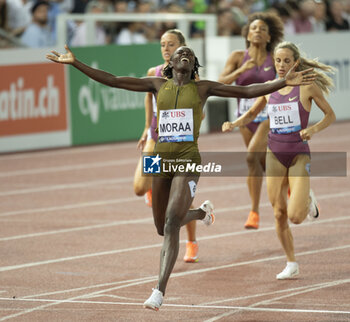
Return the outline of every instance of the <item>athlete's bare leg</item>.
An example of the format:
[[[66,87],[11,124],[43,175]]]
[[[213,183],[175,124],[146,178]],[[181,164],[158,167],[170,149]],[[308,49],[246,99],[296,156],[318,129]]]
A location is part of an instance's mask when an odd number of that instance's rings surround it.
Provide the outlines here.
[[[288,181],[288,169],[283,165],[279,161],[272,152],[268,148],[267,152],[266,163],[267,167],[266,171],[267,173],[266,178],[268,195],[274,212],[276,232],[287,258],[287,261],[291,262],[295,262],[294,248],[293,237],[288,223],[287,204],[286,195],[287,197]]]
[[[196,241],[196,222],[195,220],[186,224],[187,236],[187,240],[192,242]],[[193,205],[192,204],[191,209],[194,209]]]
[[[269,125],[268,121],[263,121],[258,127],[256,131],[252,136],[249,142],[247,152],[248,175],[247,179],[247,183],[251,200],[251,210],[259,214],[259,207],[261,191],[263,179],[263,175],[265,168],[265,162],[267,142],[267,136],[269,129]]]
[[[288,216],[291,222],[295,224],[299,224],[303,222],[307,215],[309,211],[310,197],[309,198],[310,190],[310,182],[308,170],[310,163],[310,157],[305,154],[299,154],[294,158],[292,165],[289,169],[289,182],[291,195],[288,204]]]
[[[199,177],[190,177],[182,176],[176,176],[172,179],[158,177],[154,177],[152,189],[153,193],[153,214],[156,227],[159,234],[164,236],[164,240],[160,258],[160,270],[158,288],[164,295],[166,286],[170,275],[177,258],[179,249],[179,237],[180,227],[194,220],[204,219],[206,213],[201,209],[190,209],[194,196],[191,190],[190,182],[197,184]]]
[[[153,176],[142,176],[143,159],[142,155],[135,170],[134,179],[134,191],[137,196],[142,196],[148,191],[152,188],[152,182]],[[196,241],[196,220],[188,222],[186,226],[188,241]],[[154,149],[155,143],[153,139],[148,139],[143,151],[145,153],[152,153]],[[191,208],[194,208],[192,204]]]

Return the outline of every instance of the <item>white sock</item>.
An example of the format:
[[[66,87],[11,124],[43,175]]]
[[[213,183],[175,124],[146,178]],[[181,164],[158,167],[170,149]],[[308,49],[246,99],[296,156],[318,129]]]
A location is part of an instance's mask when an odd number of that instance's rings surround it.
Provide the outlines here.
[[[287,266],[290,267],[294,268],[294,267],[298,266],[298,263],[296,262],[288,262],[287,260]]]

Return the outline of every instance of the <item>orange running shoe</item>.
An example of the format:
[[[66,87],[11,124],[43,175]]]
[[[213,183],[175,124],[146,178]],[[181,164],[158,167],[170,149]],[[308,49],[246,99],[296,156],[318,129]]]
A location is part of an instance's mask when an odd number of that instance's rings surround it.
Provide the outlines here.
[[[145,195],[145,203],[150,207],[152,207],[152,189],[151,189],[147,191]]]
[[[253,211],[250,211],[248,218],[245,224],[245,228],[248,229],[258,229],[259,225],[259,214]]]
[[[198,261],[198,244],[195,240],[194,242],[188,241],[186,244],[186,252],[184,257],[184,261],[188,263],[193,263]]]

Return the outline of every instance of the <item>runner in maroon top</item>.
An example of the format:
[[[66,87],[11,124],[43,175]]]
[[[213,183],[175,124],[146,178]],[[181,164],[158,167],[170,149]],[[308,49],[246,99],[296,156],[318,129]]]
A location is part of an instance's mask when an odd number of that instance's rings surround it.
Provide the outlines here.
[[[293,237],[287,220],[295,224],[300,224],[307,217],[312,220],[318,217],[319,213],[314,195],[310,187],[310,152],[307,140],[311,139],[312,135],[328,127],[335,119],[335,114],[324,96],[333,86],[333,80],[322,72],[331,72],[335,70],[330,66],[320,63],[316,60],[312,60],[301,57],[298,48],[290,42],[283,42],[275,48],[275,66],[279,77],[283,77],[291,68],[298,61],[297,70],[303,70],[312,67],[321,71],[315,71],[317,77],[314,83],[310,85],[292,87],[288,86],[271,94],[258,98],[252,107],[243,115],[233,122],[225,122],[222,127],[223,131],[232,131],[234,127],[241,126],[250,122],[267,104],[270,129],[268,136],[268,146],[266,160],[266,170],[268,195],[273,208],[277,234],[287,258],[287,264],[284,270],[276,275],[276,279],[288,279],[299,275],[299,267],[294,254]],[[313,100],[324,114],[323,119],[313,125],[308,126],[309,114]],[[287,205],[287,194],[288,184],[290,188],[290,198]]]
[[[249,85],[253,83],[262,83],[276,78],[276,74],[273,62],[273,51],[275,47],[283,38],[283,22],[277,15],[257,12],[249,16],[247,24],[242,28],[242,34],[246,41],[247,50],[233,51],[227,61],[224,69],[218,80],[226,84],[230,84],[234,82],[238,85]],[[253,120],[244,126],[239,127],[247,148],[247,163],[249,172],[247,179],[248,188],[251,199],[251,210],[245,224],[245,228],[250,229],[257,229],[259,226],[259,207],[261,190],[265,165],[265,155],[267,140],[268,126],[266,110],[264,110]],[[251,99],[243,98],[238,100],[238,116],[244,114],[253,104],[256,99]]]

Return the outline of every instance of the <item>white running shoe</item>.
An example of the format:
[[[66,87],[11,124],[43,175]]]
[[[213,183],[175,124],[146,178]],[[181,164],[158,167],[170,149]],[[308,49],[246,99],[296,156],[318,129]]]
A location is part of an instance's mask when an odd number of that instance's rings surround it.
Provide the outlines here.
[[[202,222],[206,225],[208,226],[214,223],[215,219],[215,217],[213,213],[212,214],[214,207],[210,200],[206,200],[199,208],[206,212],[204,219],[202,219]]]
[[[144,302],[143,307],[148,309],[152,309],[153,310],[158,311],[163,301],[163,293],[157,289],[153,288],[152,291],[153,291],[150,297]]]
[[[287,264],[283,271],[280,273],[276,275],[276,279],[282,280],[285,279],[290,279],[298,275],[299,273],[299,267],[297,262],[287,262]]]
[[[313,189],[310,189],[310,193],[309,195],[311,199],[309,208],[309,212],[307,216],[308,218],[308,220],[313,221],[319,217],[319,210],[318,208],[316,199],[314,194],[312,190]]]

